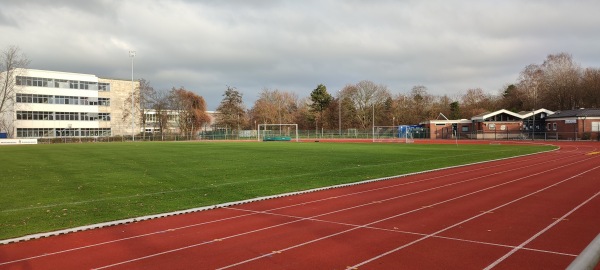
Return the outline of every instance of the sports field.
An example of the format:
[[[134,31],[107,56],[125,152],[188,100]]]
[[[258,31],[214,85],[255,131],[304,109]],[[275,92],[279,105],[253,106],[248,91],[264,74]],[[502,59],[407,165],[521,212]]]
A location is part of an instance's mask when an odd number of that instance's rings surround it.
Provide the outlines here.
[[[0,152],[0,190],[0,239],[97,223],[247,199],[270,195],[402,174],[538,152],[553,149],[554,146],[465,145],[383,144],[357,143],[252,143],[245,142],[209,143],[188,142],[145,143],[66,144],[60,145],[34,145],[3,147]]]

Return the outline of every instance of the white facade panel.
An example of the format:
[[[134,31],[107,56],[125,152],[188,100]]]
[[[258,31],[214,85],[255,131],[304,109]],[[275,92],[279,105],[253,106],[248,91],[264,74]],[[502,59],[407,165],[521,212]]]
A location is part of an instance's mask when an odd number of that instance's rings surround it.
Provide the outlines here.
[[[33,104],[19,103],[15,105],[15,111],[35,111],[58,112],[88,112],[97,113],[100,111],[98,106],[75,105],[41,104]]]
[[[94,75],[88,74],[71,73],[65,72],[54,71],[38,70],[32,69],[28,69],[20,75],[30,77],[48,78],[66,80],[88,81],[91,82],[98,82],[98,77]]]
[[[31,86],[27,86],[22,88],[23,89],[17,92],[27,94],[51,95],[66,96],[90,97],[98,97],[98,90],[90,90],[62,88],[40,87]]]
[[[71,128],[100,128],[100,121],[63,121],[59,120],[53,121],[38,120],[34,121],[28,120],[16,120],[15,125],[19,128],[47,128],[62,129],[69,128],[69,125],[71,125]]]

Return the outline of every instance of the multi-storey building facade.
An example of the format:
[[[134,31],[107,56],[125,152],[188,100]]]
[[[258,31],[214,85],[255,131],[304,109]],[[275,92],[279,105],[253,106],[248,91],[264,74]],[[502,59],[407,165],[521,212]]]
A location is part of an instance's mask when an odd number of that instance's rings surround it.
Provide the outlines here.
[[[135,117],[135,126],[132,122],[131,113],[131,97],[133,89],[139,88],[139,82],[123,80],[100,78],[94,75],[29,69],[25,69],[15,72],[14,79],[15,84],[13,101],[10,112],[1,116],[11,124],[6,131],[12,138],[81,137],[117,136],[136,134],[140,132],[139,117]]]

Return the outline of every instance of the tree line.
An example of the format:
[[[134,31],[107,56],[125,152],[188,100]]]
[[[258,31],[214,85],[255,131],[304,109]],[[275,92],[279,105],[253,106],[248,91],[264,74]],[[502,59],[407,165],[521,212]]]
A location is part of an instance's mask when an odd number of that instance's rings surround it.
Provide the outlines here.
[[[253,105],[248,108],[243,101],[243,93],[234,86],[227,86],[217,110],[215,126],[232,130],[256,129],[257,124],[283,124],[296,123],[301,130],[323,130],[369,129],[373,123],[378,126],[410,125],[444,116],[450,119],[467,119],[484,112],[505,109],[516,112],[545,108],[553,111],[580,108],[600,108],[600,68],[583,68],[567,53],[550,54],[541,64],[529,64],[521,71],[515,83],[508,83],[493,95],[480,88],[466,89],[464,93],[452,96],[431,94],[425,85],[414,85],[409,91],[393,94],[387,86],[367,80],[347,85],[337,91],[329,92],[325,85],[319,84],[305,97],[300,98],[296,93],[274,89],[263,88]],[[136,115],[143,128],[151,125],[161,132],[173,130],[185,135],[197,132],[210,122],[204,98],[183,87],[156,91],[147,80],[141,79],[133,100],[129,98],[122,104],[123,120],[131,119],[131,114]],[[24,68],[29,62],[17,47],[11,46],[0,54],[0,114],[9,113],[8,105],[14,96],[14,83],[10,80],[12,72],[17,68]],[[150,125],[148,110],[153,110],[154,118]],[[0,127],[7,129],[11,123],[0,123]],[[135,109],[131,111],[131,102],[135,102]]]
[[[246,109],[242,100],[242,93],[234,87],[227,87],[222,101],[217,110],[218,114],[217,123],[232,129],[254,129],[257,124],[297,123],[300,129],[309,129],[344,130],[348,128],[368,129],[373,123],[378,126],[388,126],[404,124],[414,124],[444,116],[450,119],[467,119],[485,112],[505,109],[515,112],[527,111],[544,108],[554,111],[581,108],[600,108],[600,68],[583,68],[575,62],[569,53],[549,54],[542,64],[532,64],[525,67],[521,72],[516,82],[507,84],[495,94],[488,93],[480,88],[467,89],[464,93],[454,96],[430,94],[426,86],[418,85],[406,93],[392,94],[386,85],[380,84],[367,80],[347,85],[336,92],[330,94],[324,85],[320,84],[306,98],[299,98],[296,94],[275,89],[262,89],[258,98],[251,108]]]

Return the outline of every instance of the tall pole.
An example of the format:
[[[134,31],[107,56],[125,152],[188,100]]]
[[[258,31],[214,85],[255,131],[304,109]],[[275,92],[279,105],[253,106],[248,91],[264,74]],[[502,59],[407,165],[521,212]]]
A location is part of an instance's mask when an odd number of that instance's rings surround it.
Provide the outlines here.
[[[341,90],[338,90],[338,113],[339,135],[341,138],[341,108],[342,104],[341,95]]]
[[[535,109],[536,108],[532,109],[532,129],[533,131],[532,140],[536,139],[535,138]]]
[[[373,140],[375,139],[374,134],[375,136],[375,104],[373,101],[372,108],[372,134]]]
[[[135,102],[134,95],[134,58],[136,54],[136,51],[129,51],[129,55],[131,58],[131,88],[132,86],[131,95],[131,104],[132,130],[132,141],[135,141],[135,117],[134,106]]]

